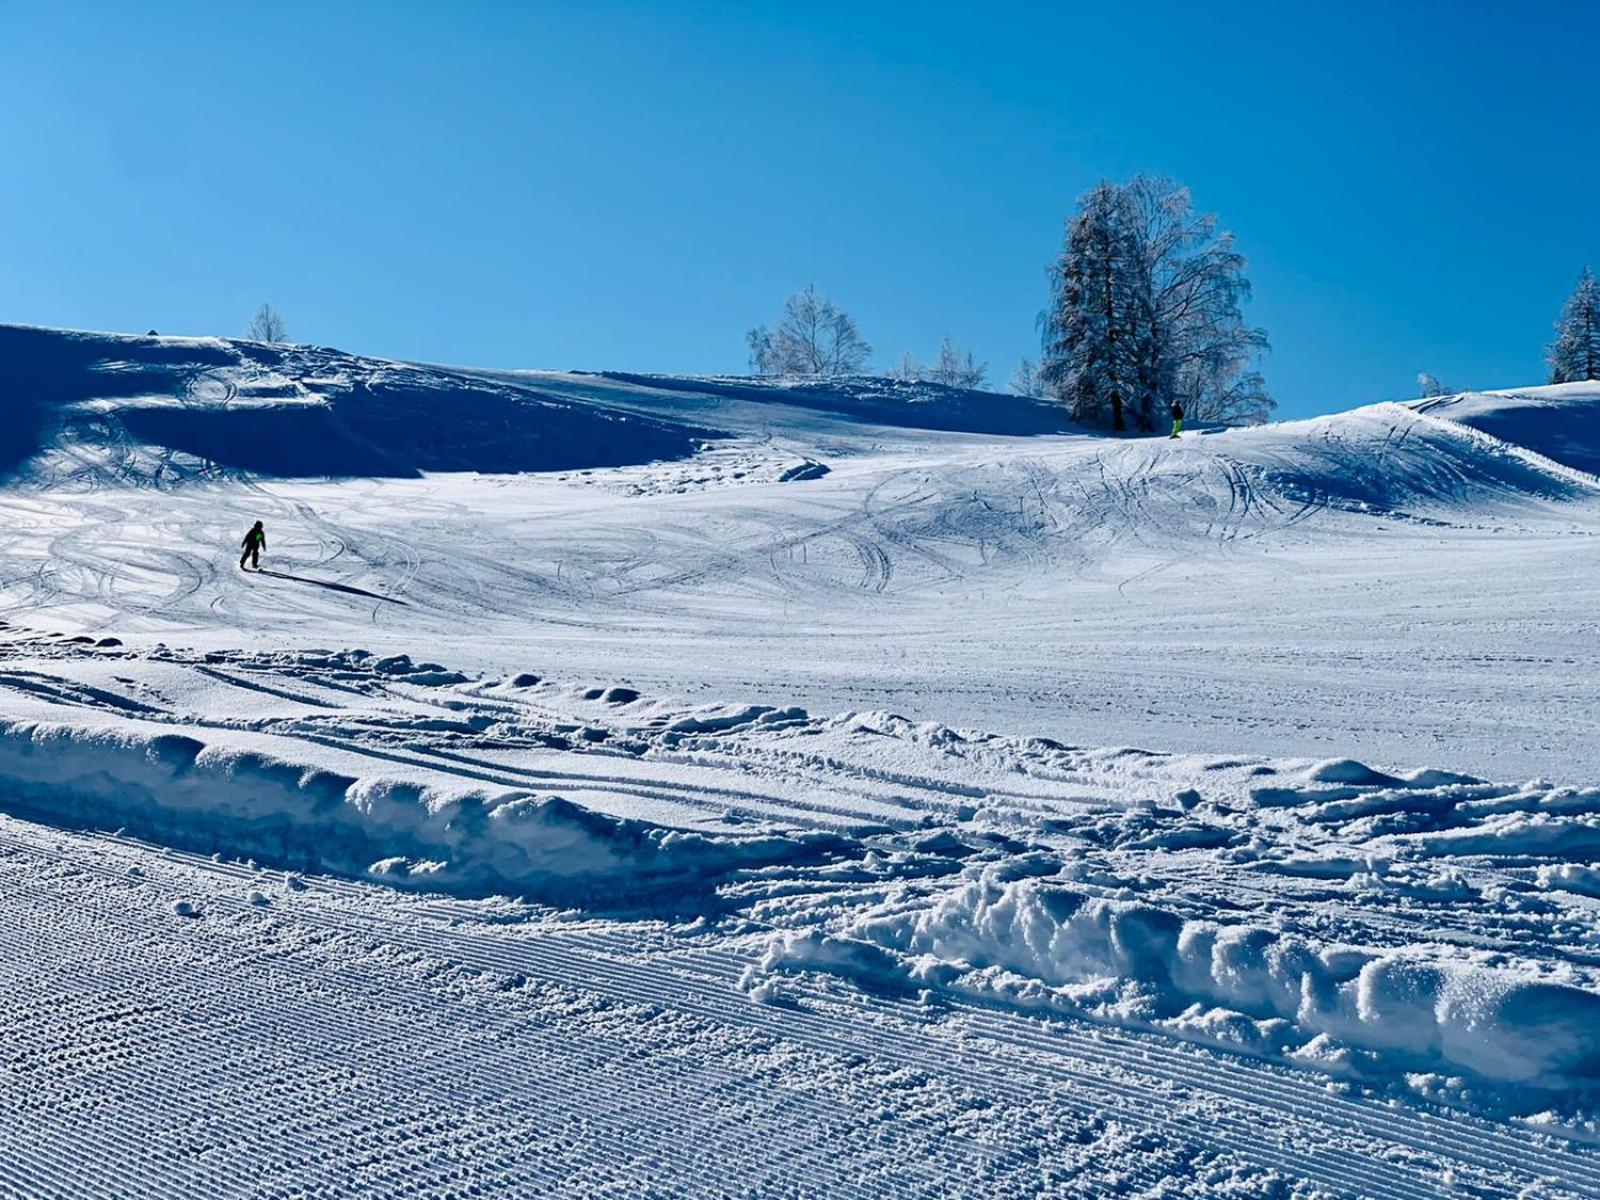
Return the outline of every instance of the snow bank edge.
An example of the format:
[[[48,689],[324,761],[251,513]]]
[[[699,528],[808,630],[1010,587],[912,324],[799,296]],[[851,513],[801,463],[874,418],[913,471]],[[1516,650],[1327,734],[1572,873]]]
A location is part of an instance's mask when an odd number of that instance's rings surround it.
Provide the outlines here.
[[[25,819],[83,828],[120,829],[140,838],[190,851],[250,859],[275,867],[378,878],[397,886],[469,896],[506,895],[559,903],[701,901],[733,872],[778,864],[813,862],[849,853],[852,845],[834,834],[804,832],[728,835],[673,829],[592,811],[559,796],[515,791],[450,790],[379,777],[360,777],[251,750],[206,742],[195,736],[0,718],[0,810]]]

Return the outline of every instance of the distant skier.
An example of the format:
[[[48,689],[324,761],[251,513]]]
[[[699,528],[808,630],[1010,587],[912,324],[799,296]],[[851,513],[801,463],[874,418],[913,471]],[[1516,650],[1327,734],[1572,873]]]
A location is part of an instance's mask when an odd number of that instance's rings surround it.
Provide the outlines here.
[[[247,559],[253,569],[259,570],[259,555],[265,547],[265,535],[262,521],[257,520],[245,536],[242,543],[243,549],[239,564],[241,570],[245,569]]]
[[[1173,421],[1173,426],[1170,438],[1178,438],[1182,430],[1184,415],[1184,411],[1180,403],[1174,401],[1169,408]]]

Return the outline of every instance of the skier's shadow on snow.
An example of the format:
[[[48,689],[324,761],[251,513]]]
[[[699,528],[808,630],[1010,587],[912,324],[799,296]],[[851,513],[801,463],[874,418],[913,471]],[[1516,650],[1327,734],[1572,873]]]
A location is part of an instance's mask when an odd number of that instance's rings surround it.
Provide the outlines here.
[[[305,577],[259,567],[256,573],[276,578],[304,583],[326,589],[373,599],[401,606],[407,606],[405,601],[353,586]]]

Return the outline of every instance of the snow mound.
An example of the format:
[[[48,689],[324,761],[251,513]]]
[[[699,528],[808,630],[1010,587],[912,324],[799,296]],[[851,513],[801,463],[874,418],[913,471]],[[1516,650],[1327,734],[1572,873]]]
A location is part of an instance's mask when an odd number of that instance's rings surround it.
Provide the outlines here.
[[[815,862],[851,851],[844,838],[821,832],[782,832],[737,836],[670,828],[593,811],[557,795],[441,788],[378,777],[363,777],[181,734],[129,726],[92,728],[32,721],[0,720],[0,807],[22,816],[94,828],[115,829],[182,849],[256,860],[279,868],[378,877],[391,884],[468,896],[502,895],[610,907],[656,902],[679,908],[704,903],[717,884],[736,871],[781,864]]]
[[[787,971],[821,971],[883,991],[923,990],[1164,1032],[1245,1054],[1307,1065],[1385,1088],[1402,1079],[1450,1079],[1454,1095],[1527,1112],[1600,1094],[1600,983],[1589,955],[1595,911],[1586,900],[1600,891],[1600,789],[1556,786],[1542,780],[1508,786],[1437,768],[1395,773],[1349,758],[1279,764],[1262,787],[1258,765],[1233,760],[1201,764],[1205,782],[1115,809],[1067,810],[1013,829],[1011,837],[965,838],[978,848],[951,874],[890,889],[859,909],[776,934],[747,988]],[[1082,779],[1101,769],[1163,777],[1182,761],[1144,752],[1060,751],[1049,770]]]
[[[1416,411],[1465,425],[1535,452],[1564,465],[1591,474],[1600,474],[1600,383],[1589,382],[1485,393],[1471,392],[1413,403]]]
[[[1464,511],[1484,512],[1533,500],[1561,502],[1593,497],[1600,492],[1600,481],[1527,445],[1517,444],[1478,429],[1400,404],[1385,403],[1304,421],[1232,431],[1225,435],[1227,452],[1249,466],[1266,491],[1302,501],[1305,505],[1382,515],[1411,516],[1450,515]]]

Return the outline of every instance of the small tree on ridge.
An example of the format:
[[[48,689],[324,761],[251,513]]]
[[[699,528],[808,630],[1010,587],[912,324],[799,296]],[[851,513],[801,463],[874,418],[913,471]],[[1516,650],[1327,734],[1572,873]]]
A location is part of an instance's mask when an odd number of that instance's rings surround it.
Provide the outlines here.
[[[269,304],[263,303],[254,315],[245,330],[245,337],[249,340],[268,343],[281,343],[287,341],[287,331],[281,315]]]
[[[810,284],[804,290],[789,297],[775,329],[759,326],[746,333],[752,367],[760,374],[791,374],[815,376],[831,376],[859,372],[864,368],[873,349],[861,336],[853,318]]]

